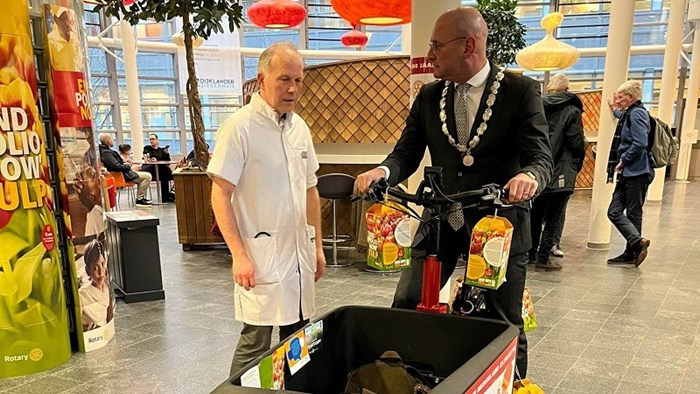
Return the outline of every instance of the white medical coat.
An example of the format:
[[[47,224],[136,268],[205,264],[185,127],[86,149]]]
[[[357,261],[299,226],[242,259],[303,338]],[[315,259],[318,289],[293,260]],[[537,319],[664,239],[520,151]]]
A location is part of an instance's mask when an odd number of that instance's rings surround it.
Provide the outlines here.
[[[248,290],[235,284],[234,298],[236,319],[252,325],[289,325],[310,317],[314,312],[314,274],[316,270],[315,230],[306,220],[306,190],[316,185],[317,179],[315,174],[319,167],[315,154],[310,130],[302,118],[290,112],[284,125],[280,126],[276,112],[256,93],[249,104],[243,107],[223,122],[217,133],[215,148],[207,170],[209,175],[219,177],[237,186],[232,198],[232,203],[240,233],[248,256],[254,264],[256,286]]]

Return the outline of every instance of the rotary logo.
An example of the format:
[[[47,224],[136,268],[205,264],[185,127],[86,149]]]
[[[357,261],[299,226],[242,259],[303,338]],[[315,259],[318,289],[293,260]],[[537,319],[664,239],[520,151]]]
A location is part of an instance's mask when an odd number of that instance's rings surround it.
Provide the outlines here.
[[[43,357],[43,352],[42,350],[38,348],[33,348],[29,353],[29,357],[31,360],[36,362],[37,361],[41,360]]]

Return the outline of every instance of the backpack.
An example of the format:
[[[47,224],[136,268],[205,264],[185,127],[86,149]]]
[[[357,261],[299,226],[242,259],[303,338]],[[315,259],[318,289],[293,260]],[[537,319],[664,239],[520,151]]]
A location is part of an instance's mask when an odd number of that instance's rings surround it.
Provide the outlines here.
[[[653,159],[652,168],[658,168],[674,164],[678,156],[679,144],[677,138],[673,136],[671,129],[665,122],[655,117],[650,115],[649,150]]]
[[[364,365],[354,370],[349,373],[344,392],[352,394],[424,394],[430,392],[430,387],[426,378],[414,367],[404,364],[397,352],[393,351],[385,351],[379,359],[372,363]]]
[[[658,118],[653,116],[647,112],[649,116],[649,124],[648,145],[647,149],[652,159],[652,168],[660,168],[665,166],[674,164],[677,158],[679,149],[679,144],[678,140],[672,133],[670,126]],[[628,116],[627,125],[629,126],[631,121]]]

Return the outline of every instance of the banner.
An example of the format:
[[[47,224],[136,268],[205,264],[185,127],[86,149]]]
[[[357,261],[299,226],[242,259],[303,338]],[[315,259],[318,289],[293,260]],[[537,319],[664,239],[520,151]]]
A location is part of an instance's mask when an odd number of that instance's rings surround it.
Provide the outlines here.
[[[105,224],[100,167],[96,151],[92,126],[92,117],[86,73],[84,39],[76,27],[82,25],[82,11],[77,13],[73,9],[81,9],[80,2],[71,0],[72,8],[52,4],[44,6],[51,81],[50,95],[53,111],[54,132],[59,152],[59,167],[64,211],[70,216],[67,220],[70,243],[68,253],[74,257],[74,294],[79,302],[75,310],[82,334],[79,339],[80,349],[86,351],[98,349],[106,345],[114,335],[114,313],[116,304],[109,274],[106,267]]]
[[[242,80],[240,51],[236,49],[216,47],[201,47],[194,49],[194,57],[196,66],[199,95],[242,96]],[[186,93],[186,84],[188,76],[185,53],[184,48],[178,50],[178,54],[179,72],[181,91]]]
[[[46,137],[37,105],[38,92],[27,0],[2,0],[3,21],[0,25],[0,246],[0,342],[0,378],[34,373],[56,367],[69,359],[71,354],[68,319],[57,238],[57,226],[53,211],[53,201],[45,145]]]

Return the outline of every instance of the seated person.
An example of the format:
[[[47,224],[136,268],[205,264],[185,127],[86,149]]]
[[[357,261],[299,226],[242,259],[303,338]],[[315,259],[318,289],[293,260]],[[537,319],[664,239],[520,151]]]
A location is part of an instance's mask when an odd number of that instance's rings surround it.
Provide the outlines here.
[[[187,156],[182,158],[178,164],[178,168],[187,167],[191,168],[198,167],[197,161],[195,155],[195,151],[194,149],[189,152]],[[209,151],[210,147],[208,143],[206,145],[207,150]],[[212,154],[211,152],[210,152],[209,153],[210,158]]]
[[[124,162],[132,166],[132,170],[137,171],[142,171],[142,165],[134,162],[132,159],[133,155],[132,148],[130,144],[119,144],[118,149],[120,156]]]
[[[166,165],[158,165],[144,164],[143,169],[151,173],[154,178],[160,180],[161,194],[163,202],[175,202],[175,194],[170,191],[169,182],[173,180],[172,171],[170,167]],[[149,145],[144,146],[143,151],[145,161],[170,161],[171,159],[169,152],[169,144],[162,148],[159,145],[159,140],[157,135],[152,133],[153,134],[149,134]],[[156,176],[156,171],[158,172]]]
[[[102,133],[99,136],[100,145],[99,143],[100,160],[108,171],[118,172],[122,172],[126,181],[137,183],[137,191],[136,204],[142,206],[151,206],[151,201],[146,198],[146,193],[152,178],[150,173],[141,171],[139,167],[130,162],[125,162],[120,155],[110,148],[115,144],[110,134]]]

